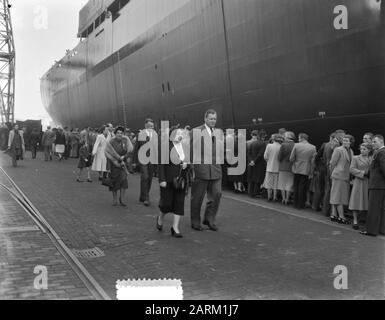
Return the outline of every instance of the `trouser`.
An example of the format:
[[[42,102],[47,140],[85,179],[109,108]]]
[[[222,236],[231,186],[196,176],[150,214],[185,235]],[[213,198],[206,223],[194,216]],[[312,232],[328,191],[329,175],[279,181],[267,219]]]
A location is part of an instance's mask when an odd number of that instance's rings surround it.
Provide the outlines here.
[[[13,167],[16,167],[17,165],[17,157],[14,153],[12,156],[12,163]]]
[[[371,189],[373,190],[369,190],[369,204],[368,211],[366,219],[366,231],[371,234],[376,235],[380,234],[385,235],[385,190],[375,190]]]
[[[65,150],[64,155],[63,155],[65,159],[68,159],[70,154],[70,145],[68,144],[65,145]]]
[[[44,146],[44,153],[45,161],[49,161],[51,159],[52,155],[52,147],[51,145],[49,146]]]
[[[256,195],[260,194],[261,190],[260,187],[261,183],[253,182],[248,182],[248,194],[252,197],[256,196]]]
[[[308,182],[308,177],[307,175],[295,174],[294,179],[294,207],[299,209],[303,209],[305,207],[306,197]]]
[[[325,169],[321,168],[320,168],[318,172],[315,173],[314,178],[315,179],[317,179],[317,181],[313,195],[312,204],[312,208],[317,211],[320,211],[321,203],[323,203],[325,186],[325,177],[326,173]]]
[[[133,161],[132,157],[129,157],[127,160],[127,168],[130,173],[134,173],[133,165]]]
[[[154,173],[155,166],[153,164],[150,164],[146,165],[140,165],[141,178],[140,193],[140,202],[149,201],[149,194],[151,189],[152,181]]]
[[[215,223],[215,219],[218,211],[221,197],[222,189],[221,179],[215,180],[203,180],[196,178],[192,185],[191,198],[191,222],[192,226],[201,226],[201,216],[200,216],[203,200],[207,192],[207,202],[205,212],[204,220],[212,224]]]
[[[325,216],[330,216],[331,210],[330,199],[331,185],[331,181],[329,173],[328,172],[325,178],[325,191],[323,201],[323,206],[322,211]]]
[[[37,144],[31,144],[31,147],[32,159],[36,159],[37,151]]]

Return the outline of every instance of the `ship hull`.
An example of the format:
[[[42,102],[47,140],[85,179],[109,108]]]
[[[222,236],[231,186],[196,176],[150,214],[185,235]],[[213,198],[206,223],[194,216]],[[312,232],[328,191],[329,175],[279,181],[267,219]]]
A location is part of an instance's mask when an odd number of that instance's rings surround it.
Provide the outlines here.
[[[124,22],[124,15],[104,27],[102,35],[79,44],[77,63],[66,63],[44,75],[41,85],[43,101],[48,112],[57,123],[75,128],[88,126],[97,127],[104,123],[122,124],[135,130],[141,128],[145,118],[150,117],[157,122],[164,120],[194,127],[202,123],[205,110],[214,107],[219,113],[219,127],[262,128],[271,133],[282,127],[298,132],[308,132],[317,144],[327,138],[328,133],[336,129],[345,129],[357,137],[368,131],[382,132],[385,117],[385,31],[379,4],[374,0],[352,1],[314,0],[254,0],[190,0],[135,38],[126,43],[124,33],[117,34]],[[349,9],[349,30],[335,30],[333,8],[342,3]],[[118,49],[108,41],[122,43]]]

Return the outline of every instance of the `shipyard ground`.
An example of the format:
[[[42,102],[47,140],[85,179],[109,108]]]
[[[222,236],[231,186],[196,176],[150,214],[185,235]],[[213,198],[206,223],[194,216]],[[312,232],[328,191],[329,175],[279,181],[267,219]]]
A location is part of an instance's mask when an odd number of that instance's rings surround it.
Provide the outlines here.
[[[159,188],[155,182],[151,191],[152,205],[147,208],[138,202],[139,175],[129,176],[129,189],[127,195],[127,208],[111,206],[111,194],[97,182],[97,176],[93,175],[94,183],[75,183],[76,160],[44,162],[40,153],[37,160],[31,160],[30,152],[17,168],[11,167],[9,156],[0,153],[0,165],[17,184],[71,250],[100,248],[105,256],[90,258],[80,258],[81,262],[112,299],[116,298],[115,284],[117,280],[139,279],[182,279],[185,299],[385,299],[384,237],[364,237],[350,227],[333,223],[319,213],[306,210],[300,211],[229,192],[224,192],[217,221],[219,232],[208,231],[196,232],[190,228],[188,199],[186,203],[186,215],[182,222],[183,240],[170,237],[171,216],[167,218],[164,232],[155,229]],[[46,236],[35,226],[34,222],[5,190],[0,189],[0,299],[89,299],[93,298]],[[48,290],[37,290],[34,286],[34,268],[39,265],[48,267]],[[333,272],[336,266],[346,266],[348,273],[348,289],[337,290],[334,285],[336,276]],[[4,177],[0,175],[0,183],[5,183]]]

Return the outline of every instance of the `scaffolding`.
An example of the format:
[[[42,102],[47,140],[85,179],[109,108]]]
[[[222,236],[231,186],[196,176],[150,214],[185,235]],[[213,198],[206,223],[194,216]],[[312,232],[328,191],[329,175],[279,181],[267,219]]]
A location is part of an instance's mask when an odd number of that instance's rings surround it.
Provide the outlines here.
[[[11,6],[8,0],[0,0],[0,103],[1,123],[14,123],[14,114],[15,92],[15,50],[13,32],[10,10]]]

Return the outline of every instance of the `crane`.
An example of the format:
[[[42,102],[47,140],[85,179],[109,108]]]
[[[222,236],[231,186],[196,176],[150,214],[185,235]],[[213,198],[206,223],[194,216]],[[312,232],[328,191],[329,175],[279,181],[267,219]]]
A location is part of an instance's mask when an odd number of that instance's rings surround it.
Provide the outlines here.
[[[0,105],[1,123],[5,124],[8,123],[14,123],[14,113],[15,91],[15,49],[12,24],[11,15],[10,13],[11,5],[8,0],[0,0]]]

